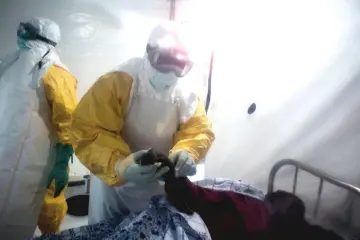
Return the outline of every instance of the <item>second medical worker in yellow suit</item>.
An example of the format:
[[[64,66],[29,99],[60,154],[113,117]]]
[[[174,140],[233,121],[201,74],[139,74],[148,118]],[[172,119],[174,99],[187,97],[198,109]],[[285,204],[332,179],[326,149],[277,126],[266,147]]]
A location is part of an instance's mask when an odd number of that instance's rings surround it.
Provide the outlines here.
[[[187,89],[179,84],[186,79],[187,73],[191,70],[193,63],[174,23],[164,23],[154,29],[148,41],[145,57],[141,58],[133,58],[113,71],[101,76],[81,100],[73,115],[73,120],[70,132],[75,153],[80,160],[92,173],[90,191],[89,224],[91,224],[125,214],[131,211],[139,211],[147,208],[151,196],[163,193],[163,189],[156,180],[169,169],[160,169],[156,166],[141,166],[137,164],[142,155],[150,148],[168,155],[176,164],[176,176],[187,176],[196,174],[196,163],[205,156],[214,139],[211,124],[206,115],[203,103],[199,99],[194,89]]]
[[[42,78],[45,95],[50,107],[50,114],[52,126],[55,132],[56,137],[55,154],[55,163],[47,179],[47,189],[44,200],[38,220],[38,226],[42,234],[54,233],[60,231],[60,226],[67,212],[67,206],[65,194],[69,176],[69,170],[68,166],[70,159],[73,154],[73,149],[71,145],[68,132],[71,123],[72,115],[77,103],[76,88],[77,90],[77,80],[60,60],[49,67],[47,71]],[[43,24],[37,27],[41,29],[47,27],[47,24],[55,28],[56,24],[50,20],[41,20],[44,22],[38,21]],[[60,29],[59,36],[58,42],[60,39]],[[55,55],[54,51],[52,54]]]

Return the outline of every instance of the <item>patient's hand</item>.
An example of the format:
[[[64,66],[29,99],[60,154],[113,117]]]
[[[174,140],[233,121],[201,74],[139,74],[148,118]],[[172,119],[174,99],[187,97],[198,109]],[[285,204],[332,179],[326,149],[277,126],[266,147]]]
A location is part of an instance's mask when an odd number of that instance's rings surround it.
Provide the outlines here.
[[[186,177],[178,178],[175,177],[175,167],[173,162],[166,156],[162,154],[157,153],[151,149],[142,157],[142,164],[154,164],[161,163],[160,168],[159,166],[159,171],[164,168],[168,168],[169,170],[162,177],[165,182],[165,190],[168,199],[171,204],[178,210],[183,213],[189,214],[193,214],[195,212],[191,210],[190,201],[189,201],[192,197],[191,191],[192,187],[188,184],[194,185]]]

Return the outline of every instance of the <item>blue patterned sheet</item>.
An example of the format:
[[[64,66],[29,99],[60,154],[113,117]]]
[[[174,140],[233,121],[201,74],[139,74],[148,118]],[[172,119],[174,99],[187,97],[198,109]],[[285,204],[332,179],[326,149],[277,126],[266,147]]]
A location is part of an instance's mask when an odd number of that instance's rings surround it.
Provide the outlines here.
[[[105,221],[97,224],[66,230],[56,234],[49,235],[33,238],[33,240],[124,240],[139,240],[143,239],[152,240],[206,240],[211,238],[207,228],[200,216],[196,213],[191,216],[178,212],[163,196],[154,196],[151,201],[148,209],[140,213],[133,213],[123,219],[114,219],[111,221]],[[265,198],[263,192],[240,181],[233,181],[225,179],[206,179],[194,183],[200,186],[212,189],[236,192],[257,198],[261,200]]]
[[[155,196],[152,199],[148,209],[140,213],[133,213],[121,220],[104,221],[97,224],[66,230],[56,234],[46,235],[32,239],[36,240],[108,240],[138,240],[142,239],[155,240],[204,240],[211,239],[210,235],[206,226],[198,214],[190,216],[181,213],[171,206],[164,196]]]

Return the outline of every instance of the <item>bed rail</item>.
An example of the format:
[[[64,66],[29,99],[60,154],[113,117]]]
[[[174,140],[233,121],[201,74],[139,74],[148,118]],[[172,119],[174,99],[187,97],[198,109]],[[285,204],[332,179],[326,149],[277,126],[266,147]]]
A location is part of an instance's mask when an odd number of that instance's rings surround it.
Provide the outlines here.
[[[350,184],[337,179],[317,169],[295,160],[289,159],[284,159],[276,163],[272,168],[270,172],[268,186],[268,192],[273,192],[275,179],[278,170],[284,166],[290,165],[295,167],[295,171],[293,183],[292,191],[295,195],[297,185],[299,168],[300,169],[307,172],[320,179],[317,195],[316,204],[314,210],[314,216],[316,219],[319,210],[321,197],[323,186],[324,181],[325,181],[331,184],[347,190],[355,195],[360,197],[360,188],[354,186]]]

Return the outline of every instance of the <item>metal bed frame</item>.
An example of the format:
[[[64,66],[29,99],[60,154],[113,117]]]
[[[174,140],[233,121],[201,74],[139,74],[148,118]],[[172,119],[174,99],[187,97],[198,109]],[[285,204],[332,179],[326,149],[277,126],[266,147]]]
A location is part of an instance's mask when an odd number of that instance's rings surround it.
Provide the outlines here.
[[[344,182],[317,169],[307,165],[301,162],[291,159],[284,159],[276,163],[272,168],[270,172],[268,186],[268,192],[274,192],[274,184],[276,175],[280,168],[284,166],[295,166],[295,173],[293,182],[292,193],[295,194],[297,185],[298,175],[299,169],[309,173],[314,176],[320,179],[314,211],[314,218],[316,218],[319,210],[321,197],[323,186],[324,181],[325,181],[340,188],[344,189],[352,193],[356,196],[360,197],[360,188],[352,185],[348,183]]]

